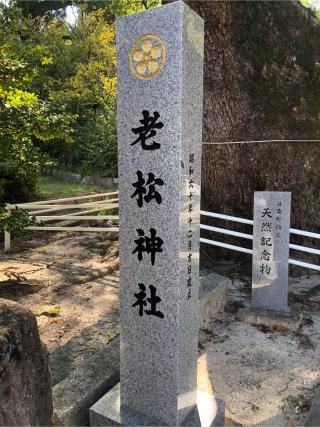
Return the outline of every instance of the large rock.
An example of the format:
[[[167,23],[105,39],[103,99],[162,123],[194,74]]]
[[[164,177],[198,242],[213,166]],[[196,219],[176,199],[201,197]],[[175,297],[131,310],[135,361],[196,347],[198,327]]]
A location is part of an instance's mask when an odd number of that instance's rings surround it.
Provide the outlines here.
[[[81,181],[81,184],[88,185],[94,185],[95,183],[95,178],[92,176],[84,176]]]
[[[64,174],[63,172],[63,178],[67,181],[71,182],[72,183],[80,183],[82,179],[82,176],[79,174],[69,172],[65,172]]]
[[[51,425],[52,411],[52,399],[50,377],[48,366],[48,352],[40,340],[36,320],[32,313],[18,304],[4,299],[0,299],[0,426],[32,426]]]
[[[96,181],[97,184],[103,186],[108,187],[112,187],[114,185],[113,182],[113,178],[111,177],[105,177],[103,178],[97,178]]]

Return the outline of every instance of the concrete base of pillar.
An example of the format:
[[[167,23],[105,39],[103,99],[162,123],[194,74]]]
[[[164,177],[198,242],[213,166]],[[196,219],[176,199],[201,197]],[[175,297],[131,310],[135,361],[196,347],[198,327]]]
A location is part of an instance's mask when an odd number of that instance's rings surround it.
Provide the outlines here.
[[[90,409],[90,427],[111,426],[163,426],[163,423],[148,418],[128,408],[120,407],[120,383],[119,383],[106,394],[94,405]],[[198,391],[197,406],[186,418],[181,425],[186,426],[199,426],[203,427],[224,426],[224,404],[221,400],[217,400],[213,395]]]

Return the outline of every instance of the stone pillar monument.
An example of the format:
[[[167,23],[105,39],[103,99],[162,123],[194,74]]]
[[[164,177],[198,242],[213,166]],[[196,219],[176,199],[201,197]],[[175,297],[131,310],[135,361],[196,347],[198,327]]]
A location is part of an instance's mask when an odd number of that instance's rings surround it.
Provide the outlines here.
[[[288,311],[288,272],[289,250],[290,223],[291,201],[291,193],[287,192],[255,192],[254,197],[254,229],[252,277],[252,307],[271,310]]]
[[[200,425],[197,403],[197,369],[199,262],[199,237],[203,84],[203,20],[186,5],[180,1],[165,6],[117,19],[118,124],[119,168],[120,260],[120,315],[121,331],[120,364],[121,374],[120,387],[114,389],[91,412],[92,424],[106,426],[106,420],[124,425]],[[211,400],[206,409],[210,425],[216,414],[215,402]],[[103,406],[103,416],[99,422],[98,412]]]

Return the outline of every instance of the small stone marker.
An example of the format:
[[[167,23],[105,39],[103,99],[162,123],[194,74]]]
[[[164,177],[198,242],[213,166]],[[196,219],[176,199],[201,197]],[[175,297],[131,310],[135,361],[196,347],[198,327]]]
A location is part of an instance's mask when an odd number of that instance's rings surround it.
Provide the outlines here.
[[[199,267],[200,171],[201,161],[203,82],[203,20],[181,1],[158,8],[120,18],[117,24],[118,112],[120,245],[120,317],[121,331],[120,366],[121,374],[120,387],[113,389],[91,409],[91,422],[95,425],[106,425],[109,421],[124,425],[179,425],[192,416],[191,425],[200,425],[197,403],[197,374]],[[217,403],[210,395],[211,406],[207,404],[210,426],[217,415]],[[202,402],[209,402],[201,395]]]
[[[288,311],[288,271],[289,249],[290,225],[291,197],[291,193],[287,192],[255,192],[254,197],[253,259],[252,272],[252,307],[273,310]]]

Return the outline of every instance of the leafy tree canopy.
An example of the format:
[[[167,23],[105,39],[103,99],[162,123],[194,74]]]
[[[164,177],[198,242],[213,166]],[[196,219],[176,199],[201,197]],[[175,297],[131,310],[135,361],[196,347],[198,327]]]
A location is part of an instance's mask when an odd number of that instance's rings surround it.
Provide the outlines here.
[[[83,173],[106,175],[117,173],[116,140],[115,122],[116,76],[115,17],[159,5],[160,0],[107,0],[103,1],[61,0],[8,0],[0,3],[0,201],[26,200],[35,189],[35,177],[39,168],[49,160],[61,167],[67,167]],[[76,18],[75,23],[71,25],[67,13],[71,6]]]

